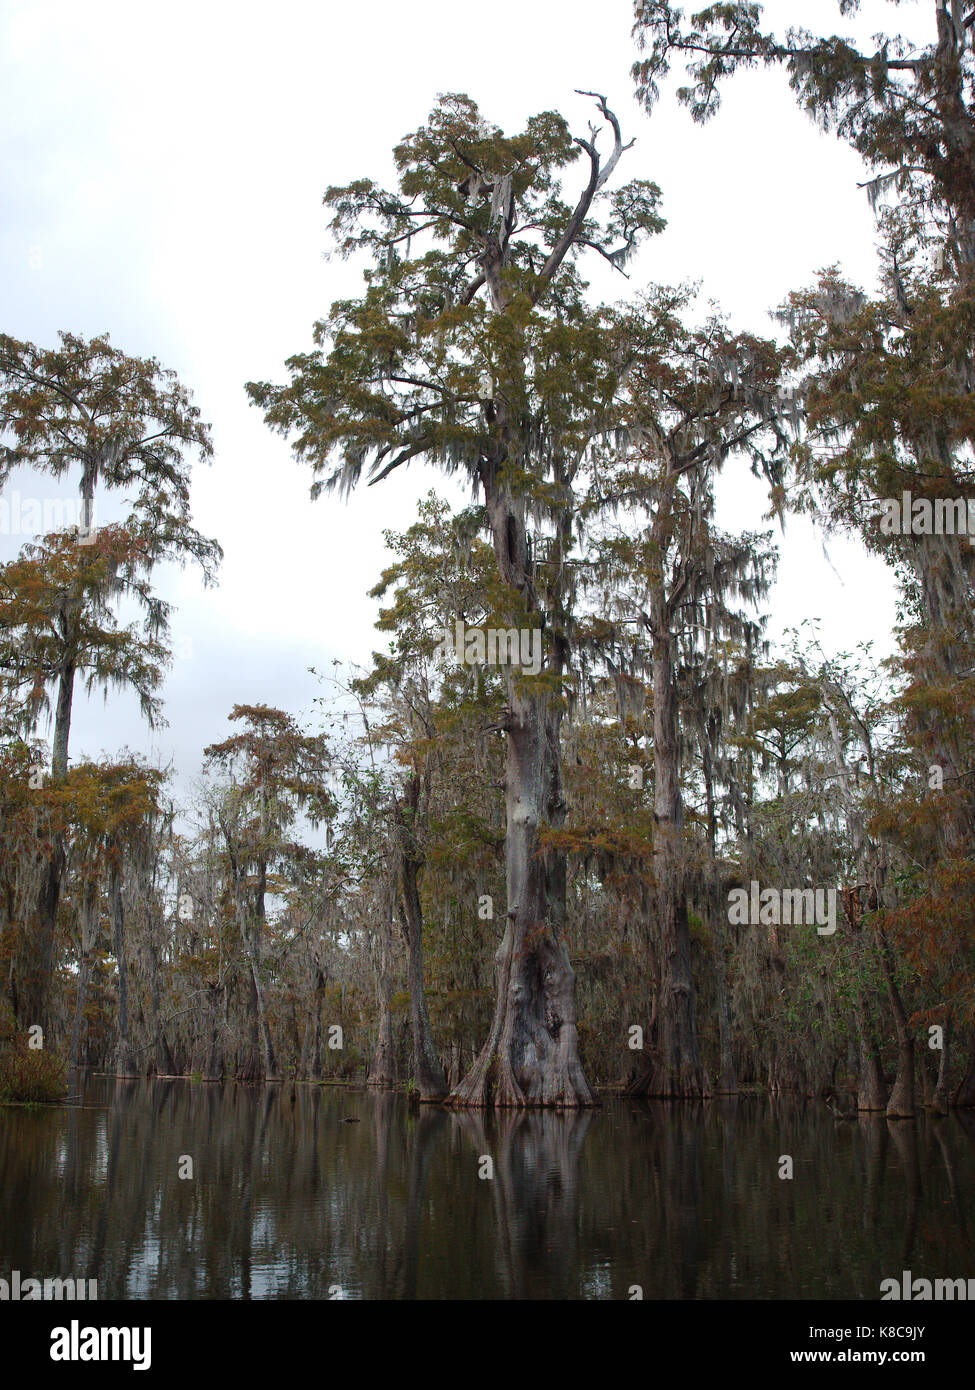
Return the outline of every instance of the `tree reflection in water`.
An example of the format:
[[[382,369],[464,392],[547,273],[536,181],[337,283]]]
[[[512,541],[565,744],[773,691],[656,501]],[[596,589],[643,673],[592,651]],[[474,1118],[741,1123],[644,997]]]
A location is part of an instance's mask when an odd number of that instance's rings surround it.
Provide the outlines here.
[[[100,1298],[627,1298],[634,1284],[649,1298],[878,1298],[881,1280],[909,1267],[918,1278],[967,1277],[975,1263],[975,1121],[965,1112],[895,1123],[876,1115],[838,1124],[820,1103],[745,1097],[688,1106],[608,1100],[598,1112],[447,1112],[434,1107],[411,1109],[402,1095],[322,1086],[249,1086],[87,1079],[79,1106],[0,1110],[0,1275],[18,1268],[23,1276],[97,1278]],[[793,1180],[780,1179],[780,1158],[793,1157]],[[493,1160],[493,1179],[478,1178],[480,1157]],[[178,1177],[184,1157],[192,1158],[193,1178]]]

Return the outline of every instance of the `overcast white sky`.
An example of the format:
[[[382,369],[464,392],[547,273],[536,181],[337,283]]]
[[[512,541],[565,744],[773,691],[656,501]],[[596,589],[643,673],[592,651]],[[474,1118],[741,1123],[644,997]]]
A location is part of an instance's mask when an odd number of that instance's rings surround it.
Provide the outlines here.
[[[246,401],[247,379],[282,379],[284,358],[309,346],[312,321],[357,284],[351,265],[326,261],[324,188],[363,175],[391,181],[391,147],[425,118],[439,91],[467,91],[500,126],[519,129],[529,113],[556,108],[583,134],[592,106],[573,89],[602,90],[636,142],[619,177],[648,177],[662,185],[668,230],[643,248],[631,284],[696,278],[739,327],[772,332],[766,311],[832,261],[861,283],[873,283],[875,231],[858,158],[799,114],[780,74],[745,74],[727,86],[721,117],[702,129],[666,97],[651,121],[632,99],[631,0],[496,0],[488,7],[438,0],[341,5],[281,0],[276,5],[176,0],[153,6],[99,0],[0,0],[0,172],[6,202],[0,238],[0,330],[49,346],[62,328],[88,336],[108,330],[118,348],[174,367],[213,427],[216,457],[193,483],[194,520],[226,550],[219,588],[205,592],[195,572],[166,574],[160,586],[178,609],[173,626],[177,657],[164,691],[169,727],[150,735],[129,698],[78,702],[71,757],[131,747],[177,764],[180,786],[197,773],[204,744],[225,736],[230,705],[262,701],[306,713],[319,690],[307,667],[369,657],[374,606],[366,596],[384,563],[383,529],[405,529],[430,486],[452,495],[435,471],[416,465],[351,498],[308,501],[309,476]],[[894,609],[887,571],[852,545],[823,544],[807,525],[793,522],[781,542],[780,580],[772,598],[773,631],[820,616],[826,645],[844,648],[871,636],[887,651]],[[738,475],[722,486],[722,523],[731,530],[760,525],[764,490]],[[893,27],[926,35],[930,6],[867,0],[858,33]],[[772,0],[766,12],[794,23],[846,31],[833,0]],[[8,488],[37,494],[37,481],[20,475]],[[18,547],[0,536],[0,559]]]

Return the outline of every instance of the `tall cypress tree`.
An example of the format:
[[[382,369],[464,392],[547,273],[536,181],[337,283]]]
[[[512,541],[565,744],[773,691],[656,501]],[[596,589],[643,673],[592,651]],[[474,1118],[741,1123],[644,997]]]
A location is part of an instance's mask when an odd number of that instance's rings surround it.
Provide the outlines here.
[[[573,976],[565,938],[565,853],[542,849],[539,832],[564,820],[560,733],[570,649],[574,492],[593,440],[613,424],[622,358],[617,320],[588,303],[576,261],[587,251],[621,269],[642,236],[661,229],[658,188],[643,180],[609,190],[625,146],[617,119],[600,95],[594,98],[613,145],[604,159],[596,127],[574,139],[561,115],[549,112],[532,117],[521,134],[504,136],[465,95],[443,96],[425,124],[395,147],[399,187],[387,192],[367,178],[326,193],[340,250],[368,257],[363,294],[337,304],[315,328],[315,350],[289,359],[289,384],[250,383],[248,390],[271,426],[292,437],[296,453],[313,467],[319,488],[352,489],[366,470],[373,483],[419,456],[470,478],[481,498],[507,603],[506,626],[544,630],[545,666],[535,677],[508,666],[506,716],[507,915],[496,959],[497,999],[488,1039],[452,1101],[465,1106],[589,1105],[595,1100],[578,1055]],[[573,203],[562,201],[562,172],[580,159],[584,167]]]

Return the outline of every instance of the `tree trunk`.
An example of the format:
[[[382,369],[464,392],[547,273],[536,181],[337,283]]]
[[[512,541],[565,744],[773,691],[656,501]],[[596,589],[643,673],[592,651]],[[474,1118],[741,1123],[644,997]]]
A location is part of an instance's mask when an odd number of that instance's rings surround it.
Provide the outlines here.
[[[854,1019],[858,1053],[857,1110],[870,1112],[885,1111],[887,1103],[887,1087],[879,1048],[868,1020],[862,997],[857,991],[854,995]],[[853,934],[853,947],[858,963],[862,958],[862,937],[858,924],[851,922]]]
[[[949,1109],[948,1092],[949,1088],[951,1025],[946,1021],[943,1029],[942,1048],[939,1054],[939,1061],[937,1078],[931,1102],[931,1108],[937,1115],[946,1115]]]
[[[49,1001],[54,962],[57,915],[66,860],[63,836],[58,834],[53,837],[38,896],[35,931],[28,934],[18,972],[17,995],[20,1010],[18,1020],[22,1027],[40,1023],[46,1038],[50,1030]],[[60,671],[55,716],[51,771],[53,781],[64,781],[68,768],[68,748],[76,664],[69,660]]]
[[[449,1061],[447,1073],[447,1081],[448,1087],[451,1091],[459,1084],[460,1078],[460,1047],[456,1040],[451,1043],[449,1057]]]
[[[205,1059],[201,1070],[203,1081],[218,1082],[223,1079],[223,1063],[219,1047],[219,1029],[215,1023],[211,1028],[211,1033]]]
[[[150,928],[149,956],[151,1025],[153,1042],[153,1056],[157,1075],[176,1075],[174,1060],[160,1018],[160,1000],[159,965],[157,945],[152,927]]]
[[[470,1073],[448,1099],[454,1106],[552,1106],[564,1108],[597,1104],[579,1060],[574,995],[575,981],[565,941],[565,862],[562,853],[544,853],[538,837],[542,824],[559,825],[564,818],[559,759],[559,715],[543,694],[520,689],[518,678],[509,674],[510,716],[507,732],[506,789],[506,823],[507,913],[504,934],[495,956],[496,1002],[489,1035]]]
[[[719,1077],[715,1090],[715,1094],[737,1094],[739,1089],[732,1052],[727,979],[728,925],[727,913],[721,900],[716,860],[717,824],[714,790],[713,751],[720,739],[719,725],[712,714],[708,716],[701,747],[707,821],[708,857],[704,909],[707,916],[710,938],[716,942],[716,985],[719,1040]]]
[[[394,807],[394,834],[397,840],[400,898],[400,913],[407,954],[407,976],[413,1056],[414,1080],[420,1101],[433,1102],[443,1100],[447,1094],[447,1085],[434,1044],[423,984],[423,917],[418,882],[420,860],[405,820],[402,806],[397,802]],[[420,777],[415,772],[410,780],[409,795],[415,825],[422,790]]]
[[[954,1108],[968,1108],[975,1107],[975,1027],[969,1032],[969,1046],[968,1061],[964,1077],[954,1095],[951,1103]]]
[[[711,1095],[710,1082],[701,1061],[697,1036],[684,861],[681,833],[683,819],[679,779],[676,693],[674,685],[672,643],[662,611],[655,615],[653,647],[654,747],[654,820],[653,873],[657,912],[658,958],[657,1019],[657,1046],[653,1066],[638,1090],[641,1094],[669,1098],[703,1098]]]
[[[80,940],[79,944],[76,1004],[70,1044],[70,1065],[73,1069],[79,1065],[82,1030],[90,972],[91,955],[96,938],[99,903],[98,883],[89,881],[84,887],[79,914],[80,920]]]
[[[260,983],[256,950],[251,950],[250,967],[257,1012],[257,1021],[262,1050],[264,1077],[266,1081],[280,1081],[281,1077],[279,1073],[267,1016],[263,990]]]
[[[913,1118],[915,1114],[915,1088],[914,1041],[911,1035],[907,1016],[895,979],[891,949],[881,927],[876,927],[880,959],[896,1029],[898,1053],[896,1077],[887,1106],[887,1118]]]
[[[715,1088],[715,1094],[737,1094],[739,1089],[732,1052],[728,997],[726,956],[727,944],[726,920],[719,910],[715,911],[713,902],[709,895],[708,909],[712,917],[712,926],[718,946],[716,968],[717,1005],[719,1039],[719,1078]]]
[[[496,1003],[488,1038],[464,1081],[450,1094],[449,1103],[459,1107],[551,1106],[565,1108],[597,1104],[579,1059],[575,1007],[575,980],[566,943],[566,867],[564,850],[542,850],[542,827],[560,828],[565,819],[560,740],[562,695],[559,687],[568,656],[567,623],[557,598],[549,603],[551,654],[542,676],[525,677],[514,666],[507,666],[506,773],[505,781],[507,909],[504,933],[495,957]],[[538,619],[542,608],[535,589],[523,506],[498,482],[498,461],[483,463],[482,482],[501,579],[513,592],[512,610]],[[565,555],[571,548],[571,515],[561,514],[559,542]]]
[[[52,775],[55,780],[62,780],[66,776],[68,767],[68,748],[73,698],[73,686],[76,668],[74,661],[67,661],[60,673],[56,708],[52,755]]]
[[[379,938],[373,949],[373,958],[379,1014],[375,1047],[372,1060],[367,1073],[367,1084],[379,1086],[392,1086],[395,1082],[395,1054],[390,1003],[392,996],[392,936],[390,918],[390,904],[384,903],[384,919]]]
[[[419,898],[414,879],[406,910],[407,972],[414,1065],[414,1079],[421,1101],[440,1101],[447,1095],[447,1085],[434,1045],[423,985],[422,918]]]
[[[394,1051],[389,996],[381,992],[379,998],[379,1015],[375,1048],[367,1076],[367,1084],[378,1086],[392,1086],[395,1081]]]
[[[21,932],[11,970],[11,993],[18,1025],[22,1030],[38,1023],[43,1028],[46,1046],[50,1046],[50,1035],[54,1020],[50,1008],[50,995],[54,966],[57,916],[65,864],[63,837],[55,835],[52,842],[41,852],[45,854],[33,921],[27,931]]]
[[[322,1020],[321,1016],[322,1006],[326,984],[325,976],[319,968],[316,972],[316,980],[313,998],[313,1011],[310,1067],[309,1072],[311,1079],[318,1081],[322,1079],[323,1067],[322,1034]]]
[[[876,1043],[873,1038],[863,1034],[859,1041],[859,1067],[857,1105],[858,1110],[872,1112],[885,1110],[887,1105],[887,1088],[881,1061]]]
[[[260,980],[260,973],[266,913],[265,899],[266,895],[267,863],[262,859],[258,865],[258,874],[255,892],[255,908],[250,957],[250,962],[257,1012],[258,1025],[262,1048],[264,1075],[267,1081],[281,1081],[269,1026],[263,990]],[[266,833],[266,788],[262,787],[261,816],[261,837]]]
[[[235,899],[238,927],[247,956],[251,1006],[248,1021],[249,1036],[243,1064],[238,1070],[238,1076],[244,1080],[264,1079],[270,1081],[280,1081],[272,1039],[267,1018],[264,995],[260,979],[262,943],[265,915],[266,863],[259,861],[252,913],[248,914],[241,872],[235,865]]]
[[[132,1050],[129,1028],[128,976],[126,958],[124,924],[124,910],[121,873],[117,866],[113,866],[110,877],[110,901],[113,931],[113,946],[118,972],[118,1047],[116,1061],[116,1075],[122,1077],[133,1077],[137,1074],[135,1060]]]
[[[242,972],[239,982],[239,987],[242,992],[246,992],[246,1000],[244,1020],[244,1036],[241,1044],[237,1049],[236,1079],[247,1082],[258,1081],[262,1075],[262,1066],[260,1058],[260,1033],[258,1019],[260,1005],[257,995],[256,978],[252,969],[248,951],[246,974]],[[194,1052],[199,1044],[194,1041]],[[202,1069],[194,1066],[194,1070]]]
[[[914,1039],[901,1037],[899,1029],[897,1071],[886,1111],[887,1118],[913,1118],[915,1114]]]
[[[83,1018],[87,997],[87,990],[90,972],[90,962],[87,952],[82,955],[79,965],[76,988],[76,1004],[70,1044],[70,1066],[75,1069],[79,1064],[79,1058]]]
[[[200,1070],[204,1081],[218,1081],[222,1079],[224,1067],[219,1044],[220,1034],[220,1010],[223,992],[221,987],[207,985],[206,992],[205,1025],[208,1036],[206,1053]]]

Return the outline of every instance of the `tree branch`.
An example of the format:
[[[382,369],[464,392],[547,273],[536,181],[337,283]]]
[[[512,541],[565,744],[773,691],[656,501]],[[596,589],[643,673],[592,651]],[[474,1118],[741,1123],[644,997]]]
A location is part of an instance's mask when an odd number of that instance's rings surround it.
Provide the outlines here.
[[[600,110],[604,117],[612,126],[614,133],[614,149],[605,166],[601,166],[594,142],[577,137],[575,141],[589,155],[591,166],[590,178],[563,232],[541,270],[531,297],[532,303],[536,303],[576,240],[594,199],[615,168],[624,150],[630,148],[634,140],[623,146],[619,123],[615,115],[608,107],[604,97],[596,93],[580,92],[579,94],[595,97]]]

